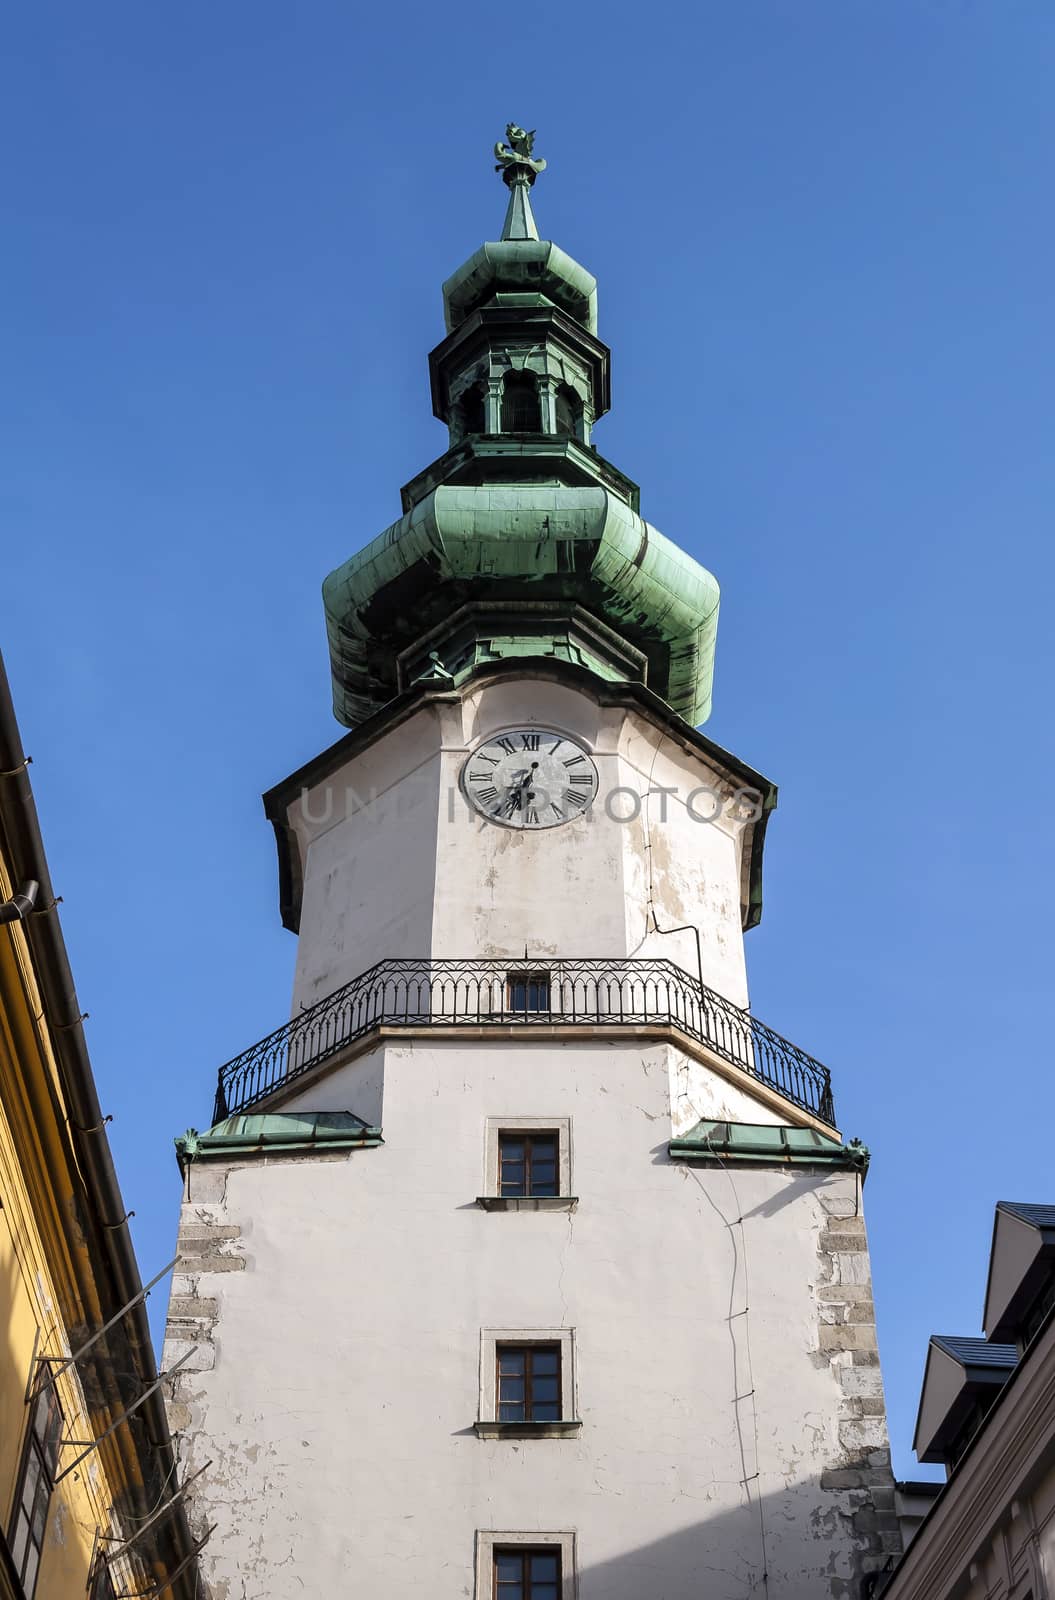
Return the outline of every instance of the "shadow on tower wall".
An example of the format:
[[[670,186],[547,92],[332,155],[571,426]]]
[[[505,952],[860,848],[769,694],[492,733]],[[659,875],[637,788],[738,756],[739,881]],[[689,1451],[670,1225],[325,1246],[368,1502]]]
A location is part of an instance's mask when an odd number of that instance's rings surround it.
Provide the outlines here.
[[[784,1490],[756,1496],[733,1511],[726,1508],[656,1540],[605,1561],[592,1563],[580,1547],[577,1600],[755,1600],[874,1600],[899,1557],[902,1539],[893,1506],[893,1490],[868,1485],[876,1476],[875,1457],[846,1462],[844,1473],[862,1477],[861,1486],[835,1490],[823,1487],[817,1477],[795,1482]],[[618,1523],[620,1497],[612,1496],[611,1518]],[[715,1494],[728,1494],[728,1486],[715,1484]]]

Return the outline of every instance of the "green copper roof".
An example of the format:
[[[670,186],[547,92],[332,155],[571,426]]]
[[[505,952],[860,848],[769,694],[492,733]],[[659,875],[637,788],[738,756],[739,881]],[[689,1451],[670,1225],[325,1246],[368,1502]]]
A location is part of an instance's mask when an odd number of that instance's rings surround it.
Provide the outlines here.
[[[719,595],[714,577],[607,489],[514,485],[440,486],[325,580],[323,589],[331,656],[335,715],[353,727],[408,685],[399,683],[397,657],[419,635],[434,628],[467,602],[578,602],[644,654],[648,685],[694,727],[709,715]],[[450,678],[456,673],[437,644],[437,666]]]
[[[323,587],[336,717],[349,728],[364,722],[418,681],[459,684],[497,659],[561,659],[612,681],[644,683],[693,728],[709,716],[719,596],[714,576],[640,516],[637,486],[595,450],[592,429],[610,405],[609,351],[597,337],[597,291],[595,278],[551,241],[539,240],[529,190],[547,163],[534,156],[534,133],[511,122],[493,152],[510,197],[501,239],[484,244],[443,286],[447,336],[429,357],[434,412],[448,426],[449,448],[402,489],[404,516],[327,577]]]
[[[322,1113],[294,1112],[237,1115],[219,1122],[204,1133],[192,1128],[174,1141],[181,1171],[190,1160],[226,1157],[232,1159],[267,1154],[298,1154],[376,1146],[382,1142],[381,1129],[370,1125],[350,1112]]]
[[[857,1139],[844,1146],[836,1139],[810,1128],[779,1125],[759,1125],[722,1121],[702,1120],[685,1136],[670,1141],[668,1151],[672,1158],[716,1163],[818,1165],[867,1170],[870,1152]]]
[[[481,306],[513,296],[518,304],[549,303],[558,306],[595,333],[597,329],[597,286],[594,277],[551,241],[541,241],[529,198],[531,184],[547,163],[533,158],[533,135],[511,123],[507,128],[508,146],[498,142],[495,147],[498,169],[509,188],[510,197],[500,240],[482,245],[442,286],[447,330],[452,333],[470,313]]]
[[[472,312],[487,304],[500,303],[504,296],[518,296],[517,304],[553,304],[584,325],[591,334],[597,333],[597,284],[594,276],[552,242],[535,238],[496,241],[483,244],[442,286],[447,332],[455,330]]]

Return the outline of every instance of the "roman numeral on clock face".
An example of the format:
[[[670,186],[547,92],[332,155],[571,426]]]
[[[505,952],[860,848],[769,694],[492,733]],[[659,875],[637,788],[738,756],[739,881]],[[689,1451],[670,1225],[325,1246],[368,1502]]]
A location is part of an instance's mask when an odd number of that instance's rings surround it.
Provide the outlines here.
[[[497,739],[493,742],[503,749],[506,753],[511,755],[515,753],[515,747],[511,739],[507,737],[502,737]]]
[[[492,785],[488,786],[475,791],[478,798],[486,804],[497,801],[499,796],[497,788]]]
[[[573,786],[580,787],[592,788],[593,781],[592,774],[588,773],[574,773],[569,776],[567,781]]]
[[[540,745],[540,736],[536,733],[525,733],[520,735],[521,741],[522,750],[537,751]]]
[[[582,809],[587,803],[587,799],[582,793],[574,789],[565,789],[562,797],[565,805]]]

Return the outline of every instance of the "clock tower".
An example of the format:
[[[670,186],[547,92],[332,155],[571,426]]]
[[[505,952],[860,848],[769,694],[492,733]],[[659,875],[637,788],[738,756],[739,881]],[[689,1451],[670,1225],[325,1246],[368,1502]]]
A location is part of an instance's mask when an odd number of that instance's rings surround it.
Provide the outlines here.
[[[641,516],[638,487],[597,451],[592,433],[609,406],[609,352],[598,336],[596,280],[534,225],[534,136],[511,124],[494,154],[510,197],[500,240],[482,245],[443,285],[446,334],[429,358],[433,411],[450,433],[447,450],[402,489],[402,516],[324,582],[335,712],[346,736],[264,796],[278,844],[282,920],[299,937],[291,1019],[220,1069],[212,1126],[177,1140],[184,1194],[165,1366],[182,1358],[169,1407],[188,1474],[197,1522],[216,1529],[202,1557],[213,1600],[359,1595],[365,1600],[723,1600],[869,1596],[899,1547],[861,1201],[868,1152],[839,1134],[828,1070],[749,1011],[743,935],[761,916],[762,852],[775,786],[698,731],[709,713],[718,606],[715,578]]]

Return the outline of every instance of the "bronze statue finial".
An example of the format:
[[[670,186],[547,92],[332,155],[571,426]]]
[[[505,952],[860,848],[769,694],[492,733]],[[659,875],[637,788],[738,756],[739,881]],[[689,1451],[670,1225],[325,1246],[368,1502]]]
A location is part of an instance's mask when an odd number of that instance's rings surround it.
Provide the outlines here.
[[[496,170],[510,186],[518,181],[533,184],[537,175],[546,168],[546,160],[532,158],[535,130],[528,131],[511,122],[506,129],[507,144],[497,142],[493,150],[497,160]]]

